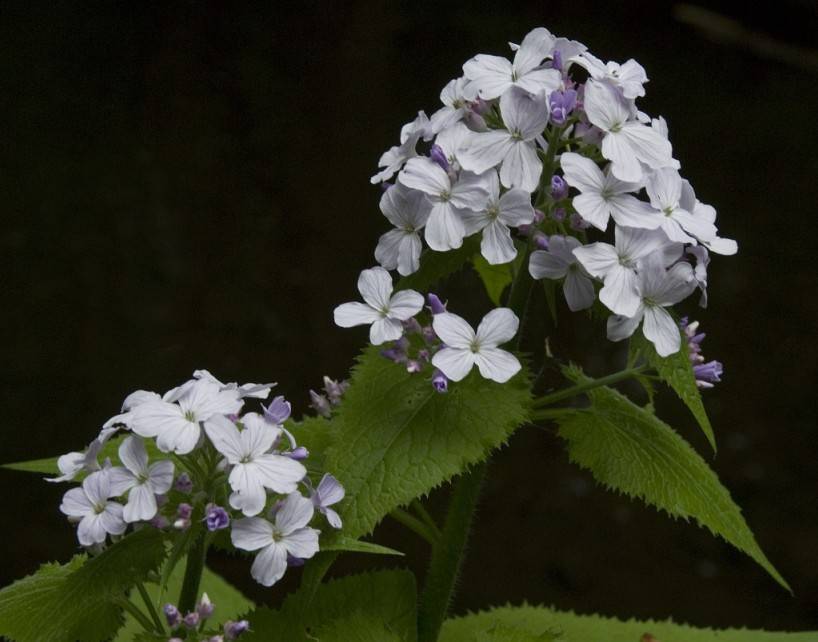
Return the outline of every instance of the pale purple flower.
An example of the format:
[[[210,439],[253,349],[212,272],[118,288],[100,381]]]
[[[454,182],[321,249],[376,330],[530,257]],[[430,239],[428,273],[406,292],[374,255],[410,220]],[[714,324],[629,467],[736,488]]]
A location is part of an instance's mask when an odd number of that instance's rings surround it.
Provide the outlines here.
[[[282,425],[290,416],[292,408],[290,403],[282,396],[276,396],[266,408],[262,405],[264,419],[269,423],[275,425]]]
[[[571,88],[564,90],[554,90],[549,96],[550,119],[553,124],[560,126],[566,122],[577,105],[577,92]]]
[[[316,510],[325,516],[330,525],[334,528],[339,529],[342,527],[342,520],[336,511],[329,507],[343,500],[345,494],[345,490],[335,477],[328,473],[322,477],[317,487],[311,491],[310,498]]]
[[[385,168],[370,178],[370,183],[375,184],[389,180],[395,173],[399,171],[407,161],[417,155],[416,146],[419,139],[428,140],[432,134],[430,121],[424,112],[420,111],[414,121],[404,125],[401,131],[400,145],[394,146],[382,155],[377,166]]]
[[[554,235],[548,241],[548,251],[537,250],[531,253],[529,265],[529,272],[534,279],[564,279],[563,290],[569,308],[573,311],[585,309],[591,306],[596,298],[593,283],[573,252],[574,249],[581,247],[581,243],[574,237]]]
[[[648,80],[645,70],[636,60],[630,59],[621,65],[615,62],[604,63],[587,50],[571,59],[575,63],[585,68],[593,79],[606,83],[618,89],[626,99],[634,99],[645,95],[644,85]]]
[[[224,632],[227,640],[236,640],[242,634],[250,630],[250,626],[248,620],[242,620],[238,621],[227,621],[224,625]]]
[[[432,207],[431,203],[423,192],[407,188],[404,184],[398,183],[382,195],[380,202],[380,210],[395,228],[380,236],[375,252],[375,257],[379,264],[388,270],[397,269],[400,274],[405,276],[418,270],[422,245],[419,233],[427,223]]]
[[[211,532],[227,528],[230,522],[230,518],[226,510],[222,507],[211,503],[207,505],[205,513],[205,520],[207,529]]]
[[[133,435],[126,438],[119,447],[118,454],[123,467],[113,467],[108,470],[112,495],[118,496],[128,491],[128,500],[123,512],[123,518],[128,523],[151,520],[156,514],[158,509],[156,495],[166,493],[173,484],[174,463],[169,460],[163,460],[148,466],[148,455],[143,441],[140,437]]]
[[[440,314],[446,312],[446,304],[443,303],[436,294],[432,293],[428,293],[427,296],[428,306],[433,316],[434,315]]]
[[[105,469],[88,475],[83,481],[81,486],[70,489],[63,497],[60,509],[72,521],[79,521],[77,536],[80,544],[87,547],[103,543],[108,535],[122,535],[128,526],[123,518],[123,505],[108,500],[112,495],[109,477]]]

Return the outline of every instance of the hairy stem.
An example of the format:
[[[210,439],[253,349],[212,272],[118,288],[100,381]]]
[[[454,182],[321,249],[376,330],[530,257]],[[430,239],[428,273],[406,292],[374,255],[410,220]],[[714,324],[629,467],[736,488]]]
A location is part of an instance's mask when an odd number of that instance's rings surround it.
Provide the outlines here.
[[[436,522],[420,501],[416,499],[412,501],[411,506],[415,512],[437,538],[441,538],[441,532]]]
[[[125,597],[121,597],[114,600],[116,604],[120,606],[132,616],[144,629],[144,630],[152,633],[156,631],[152,622],[138,607]]]
[[[141,582],[137,582],[136,587],[145,605],[158,633],[164,634],[165,630],[162,620],[157,612],[152,600]]]
[[[398,508],[390,511],[390,516],[414,532],[433,546],[437,543],[439,536],[432,531],[424,522],[413,515],[404,510]]]
[[[179,598],[178,608],[183,614],[194,610],[199,592],[199,588],[204,567],[208,546],[208,533],[202,532],[197,539],[191,548],[188,554],[183,582]]]
[[[587,391],[598,387],[607,385],[631,378],[650,368],[646,365],[642,365],[636,367],[628,368],[615,373],[561,390],[549,394],[535,399],[533,403],[534,408],[543,408],[551,405],[557,402],[574,397]]]

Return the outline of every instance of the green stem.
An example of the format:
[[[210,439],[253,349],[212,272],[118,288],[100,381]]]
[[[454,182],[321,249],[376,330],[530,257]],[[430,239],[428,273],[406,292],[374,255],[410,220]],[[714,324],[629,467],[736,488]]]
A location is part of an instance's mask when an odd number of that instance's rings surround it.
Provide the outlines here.
[[[454,594],[454,589],[462,566],[465,550],[481,488],[486,472],[487,465],[485,462],[476,466],[470,471],[461,476],[453,491],[441,539],[433,549],[429,570],[420,599],[418,627],[418,642],[436,642]]]
[[[573,397],[595,388],[615,383],[632,377],[648,369],[647,364],[635,367],[629,368],[598,379],[594,379],[565,389],[554,392],[534,400],[533,404],[535,408],[542,408],[553,404],[559,401]]]
[[[186,613],[194,610],[199,593],[199,588],[204,567],[209,542],[208,541],[207,533],[203,532],[198,538],[188,553],[184,577],[178,604],[179,612]]]
[[[149,614],[153,621],[157,632],[160,634],[165,634],[165,629],[161,619],[153,603],[153,602],[144,586],[141,582],[137,582],[136,587],[147,609]]]
[[[155,632],[154,625],[151,621],[138,607],[125,597],[124,597],[114,599],[114,602],[120,606],[125,610],[147,631],[152,633]]]
[[[417,534],[433,546],[438,542],[439,537],[432,531],[428,527],[424,522],[407,512],[399,508],[390,511],[390,516]]]
[[[411,505],[414,511],[434,534],[436,538],[440,539],[441,535],[440,529],[434,519],[418,499],[413,500]]]

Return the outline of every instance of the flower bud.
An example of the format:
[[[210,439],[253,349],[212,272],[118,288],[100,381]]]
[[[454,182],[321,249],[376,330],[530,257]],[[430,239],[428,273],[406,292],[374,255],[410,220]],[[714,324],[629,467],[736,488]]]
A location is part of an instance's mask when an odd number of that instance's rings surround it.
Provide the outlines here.
[[[573,212],[570,217],[569,224],[572,229],[576,231],[587,229],[591,225],[581,217],[578,213]]]
[[[406,362],[406,369],[408,373],[412,374],[420,372],[422,369],[422,365],[417,359],[411,359]]]
[[[331,417],[331,407],[328,399],[323,395],[321,395],[312,390],[309,391],[310,399],[310,406],[320,415],[326,417]]]
[[[552,213],[552,217],[555,222],[560,222],[564,221],[566,217],[566,213],[565,209],[561,207],[556,207]]]
[[[435,370],[432,377],[432,385],[436,392],[441,393],[447,392],[448,388],[448,378],[439,370]]]
[[[564,178],[558,175],[554,175],[551,179],[551,189],[550,193],[552,198],[556,201],[562,200],[567,197],[569,189],[568,185]]]
[[[450,167],[448,160],[445,153],[439,145],[435,144],[431,146],[429,154],[430,159],[439,166],[443,169],[448,172]]]
[[[227,528],[230,522],[230,518],[226,510],[220,506],[211,503],[207,505],[206,510],[205,522],[208,530],[212,532],[226,528]]]
[[[428,306],[432,314],[434,315],[446,312],[446,305],[433,293],[429,293],[427,296]]]
[[[283,424],[289,417],[291,413],[291,404],[285,400],[283,396],[276,396],[266,408],[262,407],[264,410],[264,417],[267,422],[276,425]]]
[[[534,234],[533,239],[535,245],[538,249],[543,250],[548,250],[549,246],[548,237],[543,233],[538,231]]]
[[[243,633],[249,630],[249,622],[246,620],[242,620],[238,621],[229,621],[224,623],[224,632],[227,640],[235,640]]]
[[[185,627],[192,630],[198,628],[200,620],[199,614],[195,611],[189,613],[184,616],[183,621]]]
[[[182,493],[190,493],[193,488],[193,483],[188,473],[183,471],[176,479],[174,484],[174,488],[178,491]]]
[[[168,626],[172,629],[177,627],[181,623],[182,619],[181,615],[176,606],[169,603],[164,605],[163,610]]]
[[[306,460],[309,456],[309,450],[301,445],[290,452],[286,453],[282,453],[286,456],[294,460],[299,461]]]
[[[211,601],[207,593],[203,593],[200,601],[197,607],[197,611],[201,619],[206,619],[212,616],[215,609],[215,605]]]

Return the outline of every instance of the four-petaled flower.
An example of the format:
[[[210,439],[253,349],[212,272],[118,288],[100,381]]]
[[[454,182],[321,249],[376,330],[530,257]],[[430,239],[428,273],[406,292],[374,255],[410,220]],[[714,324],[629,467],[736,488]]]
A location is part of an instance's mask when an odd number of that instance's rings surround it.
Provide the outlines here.
[[[399,183],[389,188],[381,197],[380,210],[395,228],[380,236],[375,252],[375,259],[387,270],[397,269],[401,275],[407,275],[417,271],[422,247],[419,231],[425,226],[431,209],[431,204],[423,192],[409,189]]]
[[[592,305],[595,298],[595,293],[593,283],[572,251],[582,245],[575,237],[554,235],[548,239],[548,250],[538,250],[531,253],[529,265],[529,272],[534,279],[559,279],[564,277],[563,290],[569,309],[576,311],[588,308]]]
[[[79,543],[85,547],[103,543],[108,535],[122,535],[128,526],[123,518],[123,505],[108,500],[112,495],[110,482],[107,471],[102,470],[86,476],[80,487],[73,488],[66,492],[59,509],[70,518],[79,519],[77,534]]]
[[[123,512],[123,518],[128,523],[151,520],[156,514],[157,510],[156,494],[165,494],[173,484],[174,464],[169,460],[162,460],[148,467],[148,456],[143,440],[137,436],[129,436],[123,441],[118,450],[119,458],[124,467],[115,467],[108,470],[112,496],[118,496],[128,491],[128,500]]]
[[[333,475],[326,473],[322,478],[317,487],[311,491],[310,498],[316,510],[325,516],[332,527],[338,529],[342,528],[342,520],[336,511],[329,507],[341,501],[345,495],[345,489]]]

